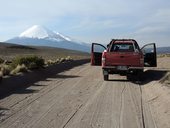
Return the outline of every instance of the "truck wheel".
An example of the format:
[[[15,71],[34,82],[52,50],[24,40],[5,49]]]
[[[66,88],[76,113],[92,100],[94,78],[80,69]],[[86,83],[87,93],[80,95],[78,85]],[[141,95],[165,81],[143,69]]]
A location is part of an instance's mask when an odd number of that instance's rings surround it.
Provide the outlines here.
[[[134,79],[133,78],[132,74],[127,74],[126,78],[127,76],[127,80],[128,80],[130,81]]]
[[[143,70],[139,70],[137,74],[138,81],[143,81]]]
[[[108,81],[109,74],[107,70],[103,69],[103,77],[105,81]]]
[[[108,77],[110,76],[106,75],[103,75],[105,81],[108,81]]]

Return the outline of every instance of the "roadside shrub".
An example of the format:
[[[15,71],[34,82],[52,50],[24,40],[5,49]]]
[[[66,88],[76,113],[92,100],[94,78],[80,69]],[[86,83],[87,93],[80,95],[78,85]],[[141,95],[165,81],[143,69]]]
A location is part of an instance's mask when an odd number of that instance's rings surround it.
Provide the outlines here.
[[[52,65],[60,63],[72,61],[73,59],[69,56],[65,57],[67,58],[61,58],[54,60],[49,60],[45,63],[48,65]]]
[[[0,60],[0,64],[4,63],[4,61],[1,57]]]
[[[56,64],[60,63],[60,59],[57,59],[56,62]]]
[[[167,57],[170,57],[170,54],[166,54]]]
[[[166,56],[165,54],[158,54],[157,57],[162,58]]]
[[[16,74],[20,72],[27,72],[27,67],[23,64],[21,65],[17,65],[17,67],[13,70],[12,70],[10,74],[12,74],[12,75]]]
[[[73,59],[69,56],[67,56],[66,59],[66,61],[72,61]]]
[[[66,59],[64,58],[60,58],[60,63],[64,62]]]
[[[44,59],[40,58],[42,57],[32,56],[28,56],[26,57],[17,57],[14,59],[13,60],[11,65],[13,66],[11,67],[15,67],[14,68],[18,66],[16,65],[22,65],[23,64],[27,67],[29,68],[27,69],[32,69],[39,68],[44,66]]]
[[[1,64],[0,71],[1,71],[3,76],[11,74],[10,73],[10,72],[12,69],[10,65],[7,65],[3,64],[2,66]]]
[[[32,62],[28,65],[28,69],[36,69],[40,67],[41,67],[43,66],[39,66],[35,63],[37,62]]]
[[[2,71],[0,71],[0,77],[4,76],[3,75]]]
[[[161,58],[166,57],[170,57],[170,54],[168,53],[166,54],[158,54],[157,57]]]
[[[57,62],[52,60],[48,60],[47,63],[47,65],[52,65],[57,63]]]

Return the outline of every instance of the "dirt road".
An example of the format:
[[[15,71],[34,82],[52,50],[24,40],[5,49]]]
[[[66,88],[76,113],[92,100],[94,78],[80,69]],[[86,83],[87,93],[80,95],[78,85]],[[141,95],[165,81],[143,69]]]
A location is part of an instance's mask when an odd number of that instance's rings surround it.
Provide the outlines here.
[[[35,83],[29,86],[28,88],[16,91],[15,93],[8,96],[0,100],[0,127],[5,128],[158,128],[156,127],[168,128],[170,125],[169,118],[170,120],[170,110],[168,106],[165,114],[161,108],[153,108],[154,104],[149,104],[155,100],[156,100],[154,93],[150,94],[154,88],[156,93],[157,88],[161,88],[159,82],[163,75],[167,72],[158,70],[160,71],[151,70],[145,73],[145,81],[141,83],[139,82],[133,82],[127,81],[124,76],[114,75],[110,77],[110,81],[103,81],[101,67],[92,67],[89,63],[71,69],[67,71],[57,74],[46,79]],[[167,99],[165,103],[158,105],[163,107],[169,105],[169,99]],[[161,118],[156,116],[162,113],[164,113]],[[159,110],[159,112],[155,114],[156,111]]]

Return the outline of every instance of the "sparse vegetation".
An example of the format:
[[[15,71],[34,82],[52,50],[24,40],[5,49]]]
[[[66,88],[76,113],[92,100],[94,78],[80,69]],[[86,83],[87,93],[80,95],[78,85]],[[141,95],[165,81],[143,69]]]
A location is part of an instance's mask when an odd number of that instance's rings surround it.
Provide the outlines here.
[[[170,54],[166,54],[167,57],[170,57]]]
[[[159,54],[156,56],[160,58],[165,57],[170,57],[170,53],[166,53],[168,54]]]
[[[54,65],[55,64],[69,62],[74,60],[69,56],[68,56],[64,58],[60,58],[55,60],[51,60],[51,59],[46,62],[47,65]]]
[[[48,60],[46,64],[49,65],[53,65],[57,63],[59,61],[52,60]]]
[[[69,56],[67,56],[66,59],[66,61],[72,61],[74,59]]]
[[[27,72],[29,70],[37,69],[43,67],[45,65],[49,66],[52,65],[58,64],[60,63],[64,63],[69,62],[74,60],[69,56],[60,58],[59,58],[55,60],[53,60],[49,59],[49,60],[45,62],[45,61],[42,57],[34,56],[19,56],[12,59],[11,63],[6,63],[6,61],[1,61],[4,62],[0,64],[0,80],[2,80],[2,77],[8,75],[15,75],[22,72]]]
[[[48,66],[57,64],[61,63],[65,63],[69,62],[73,60],[89,58],[89,53],[87,53],[71,50],[63,49],[59,48],[43,47],[26,46],[9,44],[5,43],[0,43],[0,80],[1,80],[3,76],[9,75],[13,75],[17,74],[21,72],[26,72],[29,70],[31,70],[43,67],[44,66]]]
[[[0,59],[0,63],[1,65],[4,61],[1,57]]]
[[[9,65],[3,64],[0,65],[0,70],[2,74],[2,76],[9,75],[12,69],[13,68]]]
[[[21,64],[23,65],[16,65],[18,66],[9,73],[12,75],[14,75],[21,72],[27,72],[28,69],[27,68],[25,65],[26,64]]]
[[[23,64],[29,69],[34,69],[39,68],[44,66],[44,59],[40,58],[42,57],[32,56],[28,56],[26,57],[17,57],[13,59],[11,66],[14,68],[18,66],[19,65],[23,65]]]

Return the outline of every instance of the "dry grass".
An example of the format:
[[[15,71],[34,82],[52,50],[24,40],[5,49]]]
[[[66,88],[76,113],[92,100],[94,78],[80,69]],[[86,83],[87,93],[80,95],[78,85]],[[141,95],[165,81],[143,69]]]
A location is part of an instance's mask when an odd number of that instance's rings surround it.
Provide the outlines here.
[[[21,72],[27,72],[28,68],[24,65],[26,64],[21,64],[23,65],[16,65],[18,66],[9,73],[12,75],[14,75]]]
[[[11,70],[12,70],[11,66],[10,65],[2,64],[0,66],[0,70],[2,74],[2,76],[9,75]]]
[[[48,67],[48,65],[52,65],[60,63],[63,63],[74,60],[81,59],[89,58],[91,54],[82,52],[72,50],[68,50],[59,48],[43,47],[29,46],[24,46],[11,44],[3,43],[0,42],[0,80],[1,80],[3,76],[9,75],[13,75],[17,74],[21,72],[25,72],[33,69],[38,68],[44,65],[44,62]],[[42,61],[43,59],[43,65],[38,65],[42,63],[41,59]]]
[[[158,54],[157,57],[160,58],[166,57],[170,57],[170,53],[166,53],[168,54]]]

